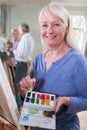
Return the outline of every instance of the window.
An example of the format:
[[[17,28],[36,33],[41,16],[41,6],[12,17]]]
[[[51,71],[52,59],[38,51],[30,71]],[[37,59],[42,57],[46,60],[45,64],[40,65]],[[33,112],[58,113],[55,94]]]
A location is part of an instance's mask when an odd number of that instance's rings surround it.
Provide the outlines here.
[[[72,18],[72,22],[74,30],[75,37],[77,41],[78,45],[80,49],[81,51],[83,47],[84,36],[85,26],[85,17],[83,16],[79,16],[81,15],[77,16],[79,15],[75,16],[77,15],[70,17]]]

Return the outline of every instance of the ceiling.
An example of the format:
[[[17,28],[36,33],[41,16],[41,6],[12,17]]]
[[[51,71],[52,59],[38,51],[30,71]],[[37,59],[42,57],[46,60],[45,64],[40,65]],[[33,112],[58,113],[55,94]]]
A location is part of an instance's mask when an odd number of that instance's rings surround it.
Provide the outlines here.
[[[0,4],[4,4],[2,3],[9,4],[13,4],[11,5],[18,4],[44,4],[48,3],[52,1],[57,1],[61,3],[65,4],[69,5],[67,4],[74,5],[87,6],[87,0],[0,0]]]
[[[45,4],[51,1],[49,0],[0,0],[0,3],[4,4],[3,3],[11,5],[15,5],[24,4],[34,4],[32,5],[39,4]]]
[[[84,10],[82,11],[86,10],[87,12],[87,0],[0,0],[0,4],[14,5],[21,5],[25,4],[29,5],[27,4],[32,5],[44,5],[48,3],[53,1],[57,1],[70,8],[72,8],[76,10],[76,9],[79,10]]]

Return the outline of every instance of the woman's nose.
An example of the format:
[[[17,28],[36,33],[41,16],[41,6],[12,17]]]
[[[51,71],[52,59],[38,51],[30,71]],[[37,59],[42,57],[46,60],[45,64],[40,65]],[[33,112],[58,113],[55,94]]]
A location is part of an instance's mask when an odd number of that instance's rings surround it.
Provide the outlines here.
[[[52,25],[49,25],[47,30],[50,34],[51,33],[53,32],[53,28]]]

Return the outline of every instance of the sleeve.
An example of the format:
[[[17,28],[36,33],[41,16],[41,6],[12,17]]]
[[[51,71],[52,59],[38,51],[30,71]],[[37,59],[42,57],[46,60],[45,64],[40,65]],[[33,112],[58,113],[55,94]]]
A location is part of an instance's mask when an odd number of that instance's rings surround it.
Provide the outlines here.
[[[70,113],[77,113],[78,112],[87,110],[87,59],[84,57],[80,57],[79,60],[77,60],[74,71],[72,72],[74,73],[73,76],[74,85],[76,89],[77,93],[77,96],[73,97],[70,97],[71,103],[69,107],[68,108],[67,112]]]
[[[14,54],[16,59],[18,58],[16,57],[24,57],[24,50],[25,52],[24,43],[25,43],[24,39],[21,39],[19,43],[18,42],[18,46],[16,50],[14,50]]]

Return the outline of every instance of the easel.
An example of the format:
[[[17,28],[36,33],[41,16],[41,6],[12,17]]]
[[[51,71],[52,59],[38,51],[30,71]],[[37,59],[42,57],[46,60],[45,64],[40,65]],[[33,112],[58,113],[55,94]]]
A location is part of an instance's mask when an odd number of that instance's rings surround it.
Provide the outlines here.
[[[16,126],[12,124],[11,123],[1,116],[0,117],[0,130],[18,130]]]
[[[9,82],[13,93],[14,93],[14,85],[13,84],[11,72],[9,67],[8,60],[7,59],[3,60],[2,58],[2,62],[5,68]],[[1,36],[5,36],[3,33],[3,29],[1,23],[0,26],[0,34]],[[15,77],[15,73],[14,70],[13,65],[10,66],[12,66],[12,70]]]
[[[13,94],[15,93],[14,88],[12,77],[11,71],[8,63],[8,60],[2,60],[2,62],[6,71],[9,82],[12,90]],[[11,64],[12,70],[15,78],[15,74],[13,65]]]

